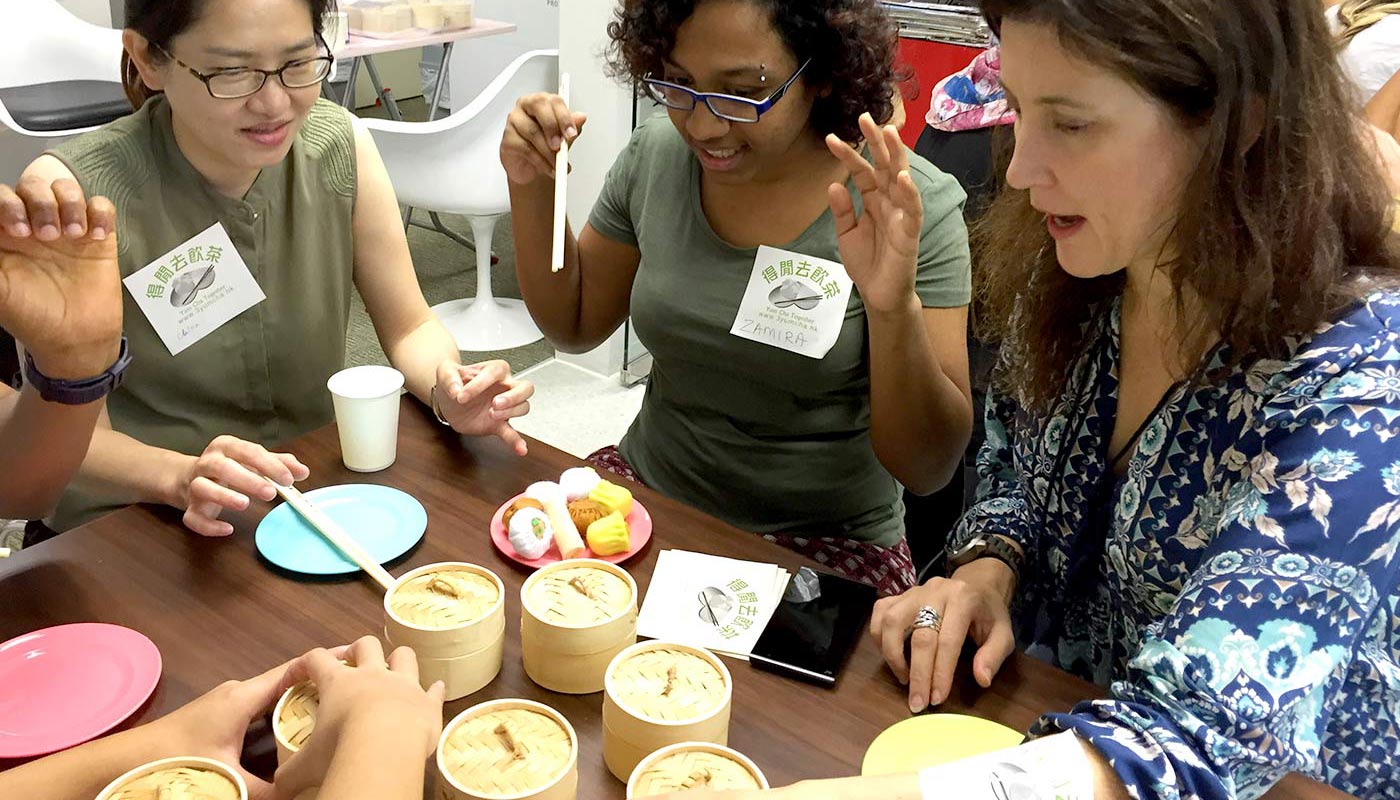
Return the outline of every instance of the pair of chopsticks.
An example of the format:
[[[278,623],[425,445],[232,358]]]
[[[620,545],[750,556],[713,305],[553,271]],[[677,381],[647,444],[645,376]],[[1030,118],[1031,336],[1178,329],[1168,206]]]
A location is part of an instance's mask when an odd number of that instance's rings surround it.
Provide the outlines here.
[[[272,482],[277,491],[293,509],[315,528],[335,547],[383,587],[386,592],[392,588],[396,581],[377,561],[370,556],[351,538],[349,534],[293,486],[283,486]]]
[[[561,134],[561,145],[555,157],[555,185],[551,271],[556,273],[562,270],[564,266],[565,232],[569,143]],[[570,77],[566,72],[560,76],[559,95],[568,106],[570,94]]]

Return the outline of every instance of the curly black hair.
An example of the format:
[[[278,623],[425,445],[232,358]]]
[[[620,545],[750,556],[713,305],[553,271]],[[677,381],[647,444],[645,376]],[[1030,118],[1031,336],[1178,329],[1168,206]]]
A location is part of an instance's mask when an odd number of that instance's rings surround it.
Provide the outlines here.
[[[893,115],[892,93],[896,79],[897,26],[875,0],[746,0],[766,8],[785,45],[795,54],[797,63],[813,59],[802,77],[808,86],[830,89],[828,96],[816,98],[809,125],[821,134],[833,133],[847,142],[862,139],[857,118],[867,110],[879,124],[887,122]],[[677,32],[701,0],[621,0],[609,25],[608,63],[613,77],[638,84],[642,78],[661,74],[664,60],[674,48]]]

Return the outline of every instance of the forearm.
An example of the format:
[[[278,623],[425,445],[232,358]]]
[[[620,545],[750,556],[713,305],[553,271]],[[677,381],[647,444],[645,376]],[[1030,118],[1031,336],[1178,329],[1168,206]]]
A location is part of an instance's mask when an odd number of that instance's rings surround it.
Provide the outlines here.
[[[880,461],[903,485],[922,495],[946,486],[962,457],[972,431],[971,401],[940,366],[921,316],[922,310],[917,296],[912,294],[904,308],[887,312],[867,309],[869,336],[871,388],[871,442]]]
[[[319,796],[341,800],[419,800],[423,795],[426,760],[419,744],[405,740],[374,720],[348,725],[338,742],[335,753]]]
[[[128,770],[157,759],[185,754],[162,751],[160,738],[150,725],[138,728],[96,740],[84,745],[36,760],[0,773],[0,798],[47,798],[51,800],[91,800],[110,782]]]
[[[78,477],[78,484],[127,503],[155,503],[182,509],[185,505],[184,486],[178,477],[188,473],[196,457],[146,444],[100,423],[93,432],[92,440]]]
[[[0,516],[23,519],[39,519],[49,513],[82,465],[103,405],[102,401],[76,406],[45,402],[32,387],[27,387],[20,393],[5,392],[0,398],[0,451],[13,464],[25,464],[26,468],[0,471]]]
[[[841,792],[808,794],[803,797],[830,797],[839,800],[874,800],[888,797],[915,800],[940,800],[945,797],[984,800],[1008,796],[1031,796],[1024,793],[1034,785],[1036,798],[1053,797],[1068,800],[1128,800],[1126,788],[1107,760],[1097,749],[1068,733],[1033,740],[1019,746],[929,768],[920,773],[886,776],[880,782],[860,783],[868,779],[845,779],[851,782]]]
[[[383,343],[385,351],[392,365],[405,376],[405,385],[409,392],[426,404],[431,404],[431,391],[437,381],[437,370],[444,361],[460,362],[460,353],[452,336],[434,316],[430,315],[421,324],[397,340]]]
[[[516,272],[522,295],[535,321],[550,342],[565,351],[587,350],[590,344],[581,330],[582,278],[576,237],[566,224],[564,269],[558,273],[551,272],[553,232],[553,181],[538,179],[528,184],[510,184],[513,235],[516,248]]]

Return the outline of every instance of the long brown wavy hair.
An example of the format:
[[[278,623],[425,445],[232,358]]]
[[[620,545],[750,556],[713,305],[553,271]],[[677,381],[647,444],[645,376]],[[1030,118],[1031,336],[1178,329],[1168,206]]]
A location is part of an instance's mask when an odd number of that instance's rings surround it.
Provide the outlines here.
[[[995,29],[1007,18],[1053,27],[1067,51],[1117,73],[1169,108],[1184,127],[1204,133],[1205,150],[1189,181],[1172,235],[1173,261],[1159,265],[1174,286],[1182,342],[1181,363],[1194,364],[1211,336],[1219,333],[1232,366],[1285,352],[1288,337],[1306,334],[1357,297],[1360,273],[1391,282],[1400,272],[1400,260],[1389,233],[1392,202],[1336,61],[1332,41],[1315,0],[983,0],[982,9]],[[1007,187],[975,230],[980,334],[1004,346],[998,384],[1028,408],[1044,410],[1063,392],[1069,367],[1081,351],[1090,319],[1123,289],[1123,274],[1091,279],[1074,278],[1060,267],[1043,217],[1030,206],[1028,193]],[[1189,311],[1185,306],[1186,288],[1196,299]]]

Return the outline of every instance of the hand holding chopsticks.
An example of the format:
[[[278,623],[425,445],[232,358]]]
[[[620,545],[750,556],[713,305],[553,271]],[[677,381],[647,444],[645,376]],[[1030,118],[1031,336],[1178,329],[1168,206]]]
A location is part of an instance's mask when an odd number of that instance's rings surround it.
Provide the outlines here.
[[[511,187],[512,197],[518,200],[521,193],[529,197],[529,213],[518,223],[528,227],[532,252],[537,241],[541,246],[546,235],[550,236],[551,244],[550,264],[553,272],[562,271],[565,261],[569,157],[572,147],[582,132],[588,116],[570,108],[571,94],[571,78],[566,74],[560,76],[558,93],[543,92],[522,96],[508,116],[500,147],[500,159]],[[546,208],[552,198],[553,216],[548,234],[544,233]]]

